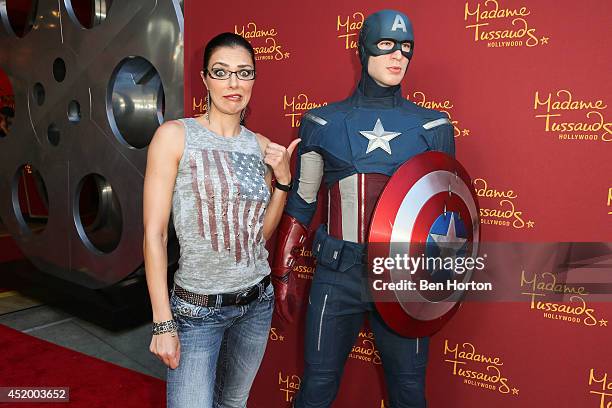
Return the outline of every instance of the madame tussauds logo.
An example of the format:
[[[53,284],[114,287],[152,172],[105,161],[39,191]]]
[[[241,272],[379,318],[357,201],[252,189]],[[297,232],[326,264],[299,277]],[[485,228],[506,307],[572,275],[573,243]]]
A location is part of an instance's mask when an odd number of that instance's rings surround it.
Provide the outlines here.
[[[601,141],[608,142],[612,141],[612,122],[607,122],[604,115],[607,106],[602,99],[592,100],[576,99],[570,90],[561,89],[554,92],[542,93],[535,91],[533,108],[536,112],[535,118],[542,118],[544,131],[557,134],[559,140],[594,141]]]
[[[469,342],[460,343],[452,343],[445,339],[444,348],[444,361],[452,365],[452,375],[462,378],[464,384],[493,391],[497,391],[502,394],[519,395],[519,389],[511,385],[509,379],[503,375],[503,362],[501,358],[497,356],[484,354],[477,351],[475,345]]]
[[[417,105],[425,108],[437,110],[447,114],[454,128],[454,137],[456,138],[460,136],[466,136],[470,134],[470,130],[466,128],[461,127],[458,120],[454,119],[451,115],[451,111],[455,105],[449,100],[436,100],[427,98],[424,92],[420,91],[414,91],[411,95],[407,95],[407,99],[412,101]]]
[[[516,229],[531,228],[535,228],[535,222],[526,218],[522,210],[517,206],[516,202],[518,195],[513,189],[499,190],[490,186],[485,178],[475,178],[472,183],[477,196],[481,198],[486,198],[492,200],[480,200],[481,204],[480,210],[481,224],[486,225],[494,225],[506,227],[511,227]]]
[[[255,22],[250,22],[245,25],[239,26],[235,24],[234,32],[239,35],[250,41],[255,51],[255,58],[257,61],[264,60],[274,60],[278,61],[287,59],[290,57],[290,53],[284,50],[278,39],[278,33],[276,29],[268,27],[264,28],[258,27]]]
[[[302,114],[309,110],[328,105],[328,102],[316,102],[311,100],[308,95],[304,93],[301,93],[296,96],[290,96],[284,95],[283,100],[283,106],[284,116],[291,119],[291,127],[296,128],[300,126]]]
[[[291,402],[295,394],[300,388],[301,383],[301,379],[298,375],[292,374],[285,374],[284,375],[282,371],[278,371],[278,379],[279,391],[281,391],[285,399],[285,402]]]
[[[205,97],[201,96],[196,98],[195,95],[192,99],[192,111],[194,112],[194,116],[196,117],[201,116],[206,113],[207,109],[207,105],[206,102]]]
[[[503,47],[534,47],[539,45],[548,44],[549,38],[544,36],[540,36],[536,33],[536,29],[530,26],[529,21],[531,17],[531,11],[525,6],[514,8],[503,8],[498,0],[487,0],[474,3],[466,2],[464,10],[464,19],[466,23],[465,29],[473,33],[473,41],[481,43],[486,43],[488,47],[494,48]]]
[[[337,16],[337,20],[336,29],[338,33],[337,37],[341,40],[346,50],[352,49],[357,50],[358,46],[358,38],[359,32],[362,27],[365,18],[363,12],[355,12],[351,15]]]
[[[315,259],[312,253],[312,250],[307,249],[304,247],[300,247],[297,251],[295,255],[298,262],[293,266],[292,271],[298,278],[306,280],[312,280],[314,275],[315,267]]]
[[[612,382],[608,377],[608,373],[600,373],[595,371],[595,369],[590,369],[589,376],[589,380],[588,385],[593,388],[588,392],[598,397],[599,405],[593,404],[588,406],[603,408],[612,408]]]
[[[270,329],[269,336],[269,340],[272,341],[277,341],[284,342],[285,340],[285,336],[281,334],[278,333],[278,329],[274,327],[271,327]]]
[[[371,363],[377,365],[383,364],[378,350],[376,349],[374,341],[374,335],[372,331],[365,332],[363,330],[359,332],[358,338],[356,342],[353,346],[351,352],[349,353],[349,357],[358,360]]]
[[[588,294],[583,286],[569,285],[557,281],[556,275],[548,272],[537,274],[531,276],[522,271],[520,284],[522,289],[527,288],[527,292],[521,292],[522,294],[530,297],[530,309],[533,311],[542,312],[543,317],[549,319],[592,327],[607,327],[608,320],[597,318],[595,309],[589,306],[585,299]],[[555,302],[547,301],[547,296],[560,295],[569,295],[569,302]]]

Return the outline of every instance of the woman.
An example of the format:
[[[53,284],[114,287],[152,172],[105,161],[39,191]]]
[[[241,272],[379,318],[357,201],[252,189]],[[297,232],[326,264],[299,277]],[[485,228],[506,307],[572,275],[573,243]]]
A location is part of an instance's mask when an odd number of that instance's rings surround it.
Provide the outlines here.
[[[206,46],[201,77],[208,91],[206,116],[165,122],[156,132],[149,147],[144,190],[144,253],[147,279],[153,314],[153,333],[150,350],[168,366],[167,387],[168,407],[244,407],[255,375],[265,351],[273,308],[273,289],[270,283],[265,241],[271,236],[280,219],[291,180],[289,160],[299,138],[285,148],[245,128],[241,123],[252,92],[255,76],[254,48],[243,38],[233,33],[223,33],[212,39]],[[166,245],[168,222],[171,210],[181,249],[179,268],[175,275],[172,295],[168,298]],[[272,175],[265,165],[272,169],[277,187],[272,189]]]

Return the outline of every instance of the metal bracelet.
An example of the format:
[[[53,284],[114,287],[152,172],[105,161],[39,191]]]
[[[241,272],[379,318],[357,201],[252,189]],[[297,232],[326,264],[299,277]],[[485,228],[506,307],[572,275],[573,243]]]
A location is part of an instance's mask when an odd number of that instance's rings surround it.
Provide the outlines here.
[[[178,326],[175,320],[166,320],[168,321],[158,322],[160,323],[153,322],[152,330],[152,334],[154,335],[158,335],[166,333],[173,333],[174,336],[178,330]]]

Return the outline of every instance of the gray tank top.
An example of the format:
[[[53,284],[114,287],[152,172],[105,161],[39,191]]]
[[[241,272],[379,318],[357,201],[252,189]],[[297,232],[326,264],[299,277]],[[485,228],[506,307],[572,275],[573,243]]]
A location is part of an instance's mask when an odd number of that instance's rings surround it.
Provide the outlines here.
[[[176,284],[190,291],[201,294],[214,294],[238,291],[253,285],[270,273],[263,233],[264,211],[270,199],[270,193],[264,179],[266,169],[256,135],[251,131],[242,126],[240,134],[234,137],[224,137],[216,134],[203,126],[193,118],[181,119],[185,129],[185,147],[179,164],[172,202],[172,209],[174,225],[181,249],[178,269],[174,278]]]

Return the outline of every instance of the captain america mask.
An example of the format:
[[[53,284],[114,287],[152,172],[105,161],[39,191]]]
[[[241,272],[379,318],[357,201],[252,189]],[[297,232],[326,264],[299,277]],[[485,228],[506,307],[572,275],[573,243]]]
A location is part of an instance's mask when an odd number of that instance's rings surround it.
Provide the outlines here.
[[[393,10],[382,10],[367,17],[360,32],[359,41],[359,53],[362,66],[367,67],[367,58],[370,56],[378,56],[392,53],[397,50],[401,51],[402,55],[409,59],[412,57],[414,45],[414,37],[412,24],[406,15],[400,12]]]

